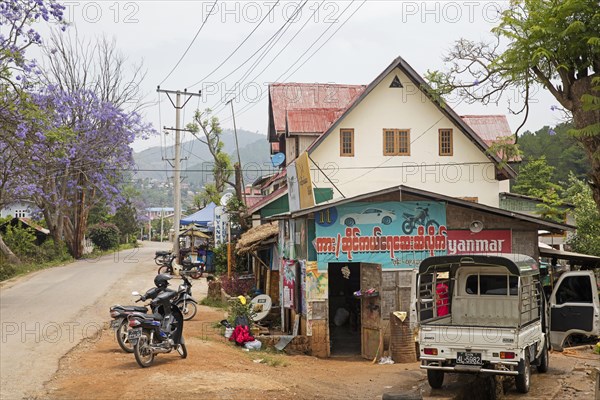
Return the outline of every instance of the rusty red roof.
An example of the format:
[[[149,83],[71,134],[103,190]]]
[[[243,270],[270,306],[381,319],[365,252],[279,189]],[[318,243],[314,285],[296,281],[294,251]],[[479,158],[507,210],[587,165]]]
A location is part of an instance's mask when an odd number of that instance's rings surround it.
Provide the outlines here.
[[[270,132],[269,138],[275,138],[277,133],[286,132],[286,115],[290,118],[289,111],[303,111],[291,114],[291,121],[294,129],[289,128],[289,132],[302,133],[323,133],[332,122],[357,99],[365,89],[365,85],[324,84],[312,83],[274,83],[269,86],[270,105],[271,109],[270,117],[273,119],[269,125],[276,132]]]
[[[505,115],[464,115],[460,118],[466,122],[477,135],[489,146],[498,140],[499,137],[504,137],[513,135]]]
[[[325,108],[321,109],[312,108],[308,109],[288,110],[287,117],[288,131],[295,133],[309,133],[320,134],[326,131],[329,127],[345,110],[345,108]]]

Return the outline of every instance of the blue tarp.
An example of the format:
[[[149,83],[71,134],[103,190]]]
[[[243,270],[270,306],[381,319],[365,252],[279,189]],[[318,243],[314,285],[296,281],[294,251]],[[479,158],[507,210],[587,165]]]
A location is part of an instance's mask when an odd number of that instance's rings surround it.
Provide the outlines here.
[[[214,211],[216,204],[212,202],[201,210],[191,215],[182,218],[180,222],[181,225],[188,225],[193,223],[198,225],[207,227],[212,225],[214,218]]]

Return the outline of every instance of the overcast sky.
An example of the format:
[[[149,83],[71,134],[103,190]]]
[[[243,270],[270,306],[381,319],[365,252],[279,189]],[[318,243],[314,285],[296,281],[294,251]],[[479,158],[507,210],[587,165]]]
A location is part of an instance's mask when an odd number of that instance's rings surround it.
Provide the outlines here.
[[[146,117],[155,127],[175,125],[175,111],[167,97],[156,93],[157,85],[169,90],[203,91],[203,97],[191,99],[184,111],[185,123],[190,122],[194,109],[210,107],[216,110],[224,128],[232,127],[230,107],[223,107],[224,100],[236,96],[234,103],[237,127],[266,134],[268,120],[266,86],[270,81],[291,82],[368,84],[398,56],[402,56],[422,76],[428,69],[443,69],[442,56],[460,37],[475,40],[493,40],[489,30],[498,23],[498,12],[508,4],[504,1],[370,1],[308,1],[289,24],[276,34],[304,1],[217,1],[213,13],[208,15],[215,1],[119,1],[64,1],[68,19],[74,22],[80,34],[92,36],[104,34],[117,40],[117,46],[133,62],[143,61],[148,73],[142,87],[147,101],[156,103],[145,110]],[[526,129],[535,130],[545,125],[553,126],[560,122],[560,113],[550,109],[556,103],[548,93],[538,90],[533,97],[534,101]],[[507,103],[504,99],[496,106],[450,102],[459,114],[509,114]],[[134,143],[135,151],[160,144],[160,137]],[[166,78],[188,47],[207,16],[206,24],[177,68]],[[514,131],[521,122],[521,116],[508,116],[511,127]],[[228,60],[224,61],[247,37],[247,41]],[[257,50],[258,54],[243,64]],[[254,65],[263,53],[265,57]]]

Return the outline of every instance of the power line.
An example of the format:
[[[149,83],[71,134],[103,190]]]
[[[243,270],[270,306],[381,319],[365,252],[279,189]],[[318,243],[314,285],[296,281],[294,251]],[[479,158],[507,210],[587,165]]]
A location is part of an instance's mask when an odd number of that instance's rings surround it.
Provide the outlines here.
[[[270,9],[268,13],[263,17],[259,23],[233,51],[216,67],[208,74],[197,82],[193,84],[188,86],[188,88],[192,88],[206,80],[209,77],[226,63],[241,47],[254,33],[262,24],[266,19],[273,11],[278,4],[279,4],[280,0],[277,1]]]
[[[277,77],[274,81],[278,81],[292,68],[299,62],[302,57],[310,51],[314,46],[334,25],[330,25],[292,64],[288,69]],[[300,67],[313,57],[322,47],[332,39],[335,35],[352,17],[366,2],[366,0],[364,0],[359,6],[318,49],[314,52],[302,63]],[[238,116],[243,114],[258,104],[262,100],[266,93],[263,93],[258,100],[252,103],[249,103],[240,109]],[[344,9],[340,15],[340,17],[346,12],[355,1],[356,0],[352,0],[348,6]],[[291,77],[298,69],[296,70],[282,81],[285,81]],[[264,70],[252,79],[255,80],[265,71]],[[222,122],[226,122],[231,118],[224,118]]]
[[[294,19],[297,14],[301,11],[303,7],[307,4],[308,0],[305,0],[296,10],[294,13],[269,40],[265,44],[271,42],[267,48],[263,52],[238,81],[238,84],[245,82],[246,78],[250,75],[268,54],[271,50],[282,38],[291,26],[290,21]],[[221,112],[225,107],[227,105],[218,101],[210,108],[215,110],[214,114]],[[300,30],[301,31],[308,21],[313,17],[317,10],[315,10]],[[274,61],[281,52],[281,51],[272,59],[270,64]],[[281,33],[277,39],[273,40],[273,38],[279,34],[280,31]],[[291,41],[286,44],[282,50],[289,45]],[[295,38],[299,32],[298,31],[291,40]],[[225,76],[222,80],[230,75]],[[262,70],[264,71],[268,65]],[[321,4],[319,4],[318,10]]]
[[[212,13],[213,10],[216,5],[218,0],[215,0],[213,4],[211,9],[193,38],[188,46],[180,58],[175,65],[167,75],[159,84],[159,86],[163,84],[172,74],[180,64],[192,46],[202,30],[208,19]]]

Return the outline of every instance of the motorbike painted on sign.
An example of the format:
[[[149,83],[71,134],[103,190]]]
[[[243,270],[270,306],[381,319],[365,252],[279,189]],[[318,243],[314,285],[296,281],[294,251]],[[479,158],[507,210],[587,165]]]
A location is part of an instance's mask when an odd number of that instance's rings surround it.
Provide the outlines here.
[[[402,229],[405,234],[408,235],[412,234],[413,231],[416,226],[420,225],[425,227],[427,231],[430,226],[434,226],[436,230],[439,228],[440,224],[429,216],[429,208],[417,207],[416,208],[417,213],[415,215],[404,212],[403,216],[405,220],[402,224]]]
[[[127,337],[128,325],[127,317],[134,312],[139,312],[146,313],[148,310],[148,306],[123,306],[118,304],[110,307],[110,315],[113,319],[110,326],[115,332],[116,339],[122,350],[129,353],[133,353],[133,345],[129,342]],[[165,287],[155,287],[150,289],[143,295],[136,292],[131,293],[140,297],[136,302],[155,299],[159,294],[168,289]]]
[[[184,339],[182,334],[183,330],[184,318],[179,308],[172,302],[177,296],[177,292],[163,292],[156,297],[151,303],[152,307],[161,308],[165,314],[155,313],[151,314],[139,313],[133,313],[128,316],[129,325],[128,338],[130,342],[134,344],[134,353],[136,361],[143,368],[151,366],[156,355],[162,353],[169,353],[176,350],[182,358],[187,358],[187,350]]]

